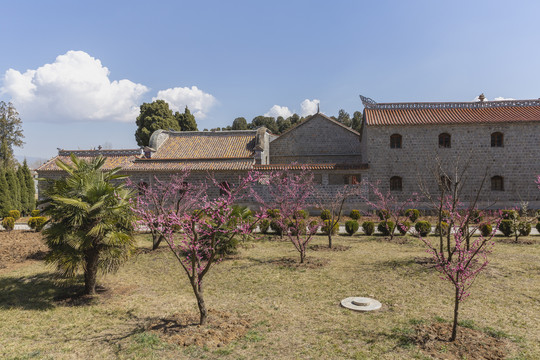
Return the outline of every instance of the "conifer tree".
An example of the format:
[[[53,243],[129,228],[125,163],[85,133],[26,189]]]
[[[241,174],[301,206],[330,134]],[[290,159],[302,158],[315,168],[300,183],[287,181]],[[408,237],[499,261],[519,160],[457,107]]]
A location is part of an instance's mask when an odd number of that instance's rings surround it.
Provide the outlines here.
[[[9,193],[11,209],[8,210],[20,210],[20,194],[17,176],[13,169],[8,168],[6,172],[6,178],[8,191]]]
[[[184,113],[176,112],[174,116],[177,121],[181,131],[198,131],[197,124],[194,115],[192,115],[190,111],[186,105]]]
[[[6,172],[2,169],[0,167],[0,217],[4,217],[8,215],[8,213],[12,208],[11,202],[11,198],[9,194],[9,190],[6,178]]]
[[[21,214],[25,215],[29,213],[27,187],[23,170],[22,166],[19,166],[16,173],[17,178],[18,182],[19,191],[20,199],[20,208]]]
[[[35,185],[33,177],[31,171],[28,166],[25,158],[22,166],[25,182],[26,188],[27,194],[26,192],[27,198],[26,202],[29,213],[36,208],[35,191]]]

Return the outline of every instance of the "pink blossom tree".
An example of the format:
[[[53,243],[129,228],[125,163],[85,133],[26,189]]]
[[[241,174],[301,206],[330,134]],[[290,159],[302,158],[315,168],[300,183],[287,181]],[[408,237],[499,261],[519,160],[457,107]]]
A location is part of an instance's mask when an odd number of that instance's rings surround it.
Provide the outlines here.
[[[367,183],[373,195],[373,201],[366,195],[363,196],[366,203],[371,207],[377,210],[377,211],[382,217],[391,240],[394,238],[394,228],[389,225],[388,220],[393,220],[395,226],[404,227],[404,224],[406,216],[404,214],[407,209],[415,207],[419,200],[418,194],[414,193],[408,197],[403,199],[398,195],[389,190],[385,192],[379,189],[379,183]]]
[[[452,226],[448,231],[452,236],[454,245],[447,251],[442,250],[438,244],[434,244],[427,238],[420,238],[427,247],[427,251],[431,254],[435,263],[435,267],[441,274],[441,279],[449,281],[454,288],[454,308],[452,334],[450,341],[456,340],[459,309],[460,303],[466,299],[469,295],[469,289],[472,285],[480,272],[485,269],[489,262],[488,257],[492,250],[494,243],[492,240],[497,230],[500,223],[500,215],[491,233],[487,236],[480,235],[479,237],[469,239],[470,243],[467,245],[466,225],[470,216],[468,213],[462,214],[456,210],[449,212],[449,216]]]
[[[270,173],[265,176],[265,182],[264,195],[259,192],[253,192],[253,195],[257,200],[266,214],[266,210],[275,209],[279,210],[280,216],[274,220],[281,229],[283,235],[288,237],[296,249],[300,254],[300,263],[304,263],[308,243],[312,240],[318,229],[320,224],[316,221],[307,224],[302,212],[314,203],[314,189],[313,174],[303,167],[298,171],[293,171],[289,169]]]
[[[233,205],[249,194],[249,188],[257,179],[257,174],[249,174],[244,178],[240,178],[238,184],[232,185],[225,183],[218,183],[212,176],[208,181],[191,186],[184,186],[186,177],[182,175],[173,178],[168,182],[156,182],[141,191],[150,192],[155,191],[159,193],[161,187],[166,186],[182,193],[180,199],[174,196],[170,197],[176,201],[165,203],[162,212],[158,213],[153,210],[154,203],[148,203],[146,199],[153,197],[140,196],[132,208],[139,218],[138,224],[152,228],[164,239],[175,256],[188,278],[196,298],[200,314],[200,324],[204,325],[207,320],[207,310],[204,298],[203,279],[213,265],[220,260],[219,246],[230,241],[234,236],[250,233],[256,225],[256,221],[250,221],[237,216],[234,212]],[[220,196],[211,199],[208,195],[211,186],[220,188]]]

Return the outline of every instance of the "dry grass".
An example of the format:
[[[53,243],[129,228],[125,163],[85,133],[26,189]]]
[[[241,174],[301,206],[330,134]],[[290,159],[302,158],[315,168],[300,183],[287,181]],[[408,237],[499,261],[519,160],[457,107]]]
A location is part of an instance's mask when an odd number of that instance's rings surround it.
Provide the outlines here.
[[[373,359],[397,359],[426,358],[410,339],[415,324],[450,320],[452,313],[452,290],[434,271],[416,261],[427,256],[417,239],[405,244],[390,243],[379,237],[335,237],[335,244],[351,247],[346,251],[308,251],[308,258],[325,265],[316,267],[290,267],[282,258],[300,258],[292,245],[285,241],[259,241],[251,243],[237,255],[217,265],[206,278],[206,302],[209,307],[218,311],[238,314],[250,320],[251,327],[242,339],[219,348],[193,346],[183,347],[167,343],[146,327],[157,319],[179,313],[197,311],[196,304],[185,275],[165,247],[154,252],[141,252],[115,274],[102,278],[101,283],[107,290],[94,299],[83,302],[60,301],[77,291],[80,283],[67,288],[58,287],[52,271],[40,261],[27,261],[22,265],[0,269],[0,358],[11,359],[140,359],[218,359],[327,359],[334,358]],[[540,359],[540,244],[537,235],[533,244],[496,244],[489,270],[476,281],[471,297],[463,304],[460,318],[466,325],[512,341],[510,359]],[[339,307],[340,300],[350,296],[371,296],[384,303],[382,311],[366,314],[356,313]],[[325,245],[327,237],[319,236],[312,244]],[[151,244],[141,238],[141,242],[146,248]]]

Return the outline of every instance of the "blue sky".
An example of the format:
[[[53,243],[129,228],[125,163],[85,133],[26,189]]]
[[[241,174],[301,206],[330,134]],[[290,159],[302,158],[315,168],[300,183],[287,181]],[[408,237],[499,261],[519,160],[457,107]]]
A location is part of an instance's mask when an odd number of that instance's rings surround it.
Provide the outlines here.
[[[116,148],[136,148],[134,135],[138,105],[163,97],[178,109],[187,104],[197,116],[199,129],[230,125],[235,117],[244,116],[250,121],[254,116],[312,112],[319,100],[322,113],[335,116],[341,107],[350,113],[362,109],[359,93],[380,102],[436,101],[470,101],[483,92],[490,101],[496,98],[532,99],[540,97],[540,21],[540,1],[503,2],[439,1],[170,1],[37,1],[7,1],[2,3],[0,74],[0,100],[12,101],[21,114],[26,142],[24,148],[15,148],[16,155],[47,158],[55,155],[58,147],[68,149],[86,149],[104,145]]]

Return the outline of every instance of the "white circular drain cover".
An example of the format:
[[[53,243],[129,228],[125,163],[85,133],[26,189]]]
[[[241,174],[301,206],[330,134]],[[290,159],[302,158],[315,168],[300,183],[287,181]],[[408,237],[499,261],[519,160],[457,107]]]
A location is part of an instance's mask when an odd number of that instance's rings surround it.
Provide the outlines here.
[[[356,311],[372,311],[380,309],[382,305],[380,302],[374,299],[363,297],[349,297],[341,300],[341,306]]]

